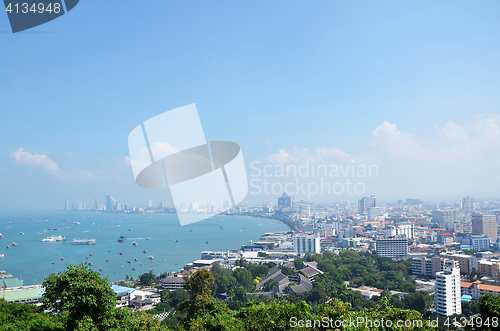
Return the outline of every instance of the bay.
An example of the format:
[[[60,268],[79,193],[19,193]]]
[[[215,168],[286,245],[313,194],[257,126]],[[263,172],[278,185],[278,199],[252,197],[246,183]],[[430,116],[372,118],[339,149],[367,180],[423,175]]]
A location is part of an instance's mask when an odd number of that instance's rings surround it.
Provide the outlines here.
[[[232,216],[217,216],[181,227],[175,214],[109,214],[94,212],[10,212],[0,214],[0,232],[4,236],[0,241],[0,253],[4,253],[5,257],[0,259],[0,269],[24,280],[24,285],[40,284],[47,275],[65,270],[66,264],[92,263],[92,269],[98,271],[102,268],[100,275],[109,277],[111,281],[119,281],[128,276],[136,277],[151,270],[156,274],[166,271],[178,271],[186,264],[201,258],[201,251],[224,251],[228,249],[237,249],[251,240],[257,240],[264,232],[287,231],[288,227],[277,220]],[[96,245],[71,245],[71,241],[76,238],[96,239]],[[40,240],[51,235],[61,235],[66,237],[66,242],[41,242]],[[124,243],[117,242],[120,236],[128,237]],[[155,260],[147,259],[151,254]],[[18,243],[15,248],[13,242]],[[133,242],[139,244],[134,247]]]

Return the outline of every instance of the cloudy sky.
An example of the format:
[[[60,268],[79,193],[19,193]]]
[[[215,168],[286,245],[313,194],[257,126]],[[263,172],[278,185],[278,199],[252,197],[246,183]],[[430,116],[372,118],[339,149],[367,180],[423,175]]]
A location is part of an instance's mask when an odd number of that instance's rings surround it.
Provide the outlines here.
[[[250,181],[261,188],[265,179],[282,186],[300,179],[302,184],[321,183],[319,177],[263,175],[262,171],[309,164],[337,167],[377,166],[377,175],[363,177],[347,173],[325,178],[332,185],[350,180],[363,185],[364,194],[314,194],[310,199],[335,202],[354,201],[362,195],[377,195],[379,200],[389,202],[410,197],[432,200],[458,200],[467,195],[487,199],[500,197],[500,47],[499,2],[431,1],[271,1],[129,1],[110,0],[103,2],[83,1],[71,12],[51,22],[25,32],[11,34],[7,14],[0,14],[0,87],[2,128],[0,132],[0,209],[27,207],[60,209],[64,199],[103,203],[107,193],[123,203],[144,204],[149,200],[169,200],[168,190],[140,188],[135,184],[128,156],[128,134],[141,122],[166,111],[195,102],[207,140],[230,140],[241,145]],[[275,201],[276,194],[249,194],[249,202]],[[295,198],[308,198],[299,191]]]

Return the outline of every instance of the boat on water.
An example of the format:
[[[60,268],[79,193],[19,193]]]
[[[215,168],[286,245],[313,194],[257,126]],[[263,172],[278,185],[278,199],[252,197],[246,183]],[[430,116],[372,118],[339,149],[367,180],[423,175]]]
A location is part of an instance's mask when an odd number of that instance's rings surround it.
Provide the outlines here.
[[[73,222],[70,224],[75,225],[80,225],[80,223],[78,222]]]
[[[177,241],[177,243],[181,241],[177,240],[175,240],[176,243]]]
[[[0,234],[0,239],[3,239],[3,237],[1,233]]]
[[[89,266],[93,266],[93,263],[91,262],[88,263]]]
[[[52,262],[50,263],[54,265],[56,263]]]
[[[96,243],[96,239],[90,239],[76,238],[70,243],[73,245],[95,245]]]
[[[24,232],[20,232],[20,235],[24,235]]]
[[[109,259],[106,259],[106,262],[109,262]]]
[[[64,259],[65,258],[61,257],[61,260],[64,261]]]
[[[209,240],[208,242],[207,240],[206,244],[210,244]]]
[[[123,239],[118,239],[117,242],[123,243],[126,241]]]
[[[132,231],[131,227],[129,230],[128,228],[128,231]]]
[[[89,256],[92,256],[92,253],[90,253]]]
[[[17,246],[19,245],[15,242],[13,242],[13,246]]]
[[[103,271],[103,268],[100,268],[100,271]]]
[[[120,236],[120,239],[126,239],[128,237],[124,236]]]
[[[41,242],[57,242],[66,241],[66,238],[63,236],[52,236],[54,235],[47,237],[42,239]]]
[[[149,257],[148,255],[148,259],[153,260],[154,260],[154,258],[151,254]]]
[[[137,269],[135,268],[131,268],[132,271],[133,269],[133,271]]]
[[[143,250],[143,253],[147,253],[147,250]]]
[[[0,258],[3,258],[4,256],[4,254],[2,253],[0,253]]]
[[[132,261],[130,260],[128,260],[127,263],[132,263]]]
[[[62,229],[59,228],[54,228],[50,229],[47,230],[51,231],[57,231]]]
[[[121,255],[123,255],[123,252],[118,253]]]
[[[137,261],[137,258],[134,258],[134,261]]]
[[[12,247],[8,246],[7,245],[7,249],[10,249]]]
[[[194,232],[193,228],[191,231],[190,229],[190,232]]]
[[[138,246],[138,243],[134,242],[133,243],[134,246]]]

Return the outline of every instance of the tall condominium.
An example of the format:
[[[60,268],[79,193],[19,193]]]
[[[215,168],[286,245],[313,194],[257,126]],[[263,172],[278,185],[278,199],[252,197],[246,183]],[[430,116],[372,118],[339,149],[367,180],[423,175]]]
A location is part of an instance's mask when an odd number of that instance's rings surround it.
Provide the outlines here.
[[[69,205],[69,201],[70,200],[66,199],[64,201],[64,210],[67,211],[70,209]]]
[[[444,267],[444,270],[436,273],[436,281],[434,295],[434,302],[437,314],[443,316],[449,316],[462,313],[461,306],[461,292],[460,271],[457,265],[456,261],[449,261],[455,263],[450,263]]]
[[[385,212],[385,208],[383,207],[369,207],[367,208],[368,216],[368,220],[370,221],[375,219],[379,216],[383,216]]]
[[[496,242],[498,238],[498,227],[497,220],[495,215],[491,215],[476,213],[472,214],[472,227],[473,235],[485,235],[489,237],[492,242]]]
[[[433,210],[432,215],[432,222],[437,224],[441,226],[453,226],[454,223],[458,222],[459,216],[459,211],[455,209],[452,209],[448,210]]]
[[[386,237],[391,237],[404,235],[409,239],[413,239],[414,237],[414,224],[410,223],[398,223],[400,224],[389,226],[387,227],[386,232]]]
[[[280,198],[278,198],[278,209],[288,208],[292,208],[292,198],[285,193],[284,192]]]
[[[293,245],[295,253],[317,253],[317,254],[321,253],[320,246],[320,239],[319,235],[313,234],[299,233],[293,236]]]
[[[359,200],[358,203],[358,213],[361,214],[367,212],[369,207],[376,207],[376,199],[374,195],[370,196],[372,197],[365,197]]]
[[[376,240],[376,255],[383,257],[391,257],[404,256],[408,255],[408,239],[404,234],[399,236],[395,236],[390,238],[381,238]]]
[[[465,213],[469,213],[473,212],[473,198],[469,196],[468,196],[464,198],[463,201],[462,211]]]
[[[412,275],[422,275],[435,277],[437,272],[440,272],[444,270],[444,267],[450,263],[454,263],[450,260],[442,257],[437,257],[435,256],[430,258],[424,257],[416,257],[412,259]]]

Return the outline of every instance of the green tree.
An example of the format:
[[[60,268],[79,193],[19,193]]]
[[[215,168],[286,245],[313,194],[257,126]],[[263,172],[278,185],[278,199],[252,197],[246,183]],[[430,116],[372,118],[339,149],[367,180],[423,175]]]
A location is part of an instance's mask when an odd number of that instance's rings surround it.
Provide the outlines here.
[[[69,319],[68,325],[70,330],[80,326],[84,326],[89,329],[104,330],[116,321],[115,311],[116,298],[115,294],[107,282],[109,279],[104,279],[95,271],[89,270],[86,265],[83,263],[77,266],[67,265],[67,270],[61,273],[55,274],[50,274],[43,282],[43,286],[45,290],[41,300],[45,308],[58,313],[64,312],[68,313]]]
[[[496,328],[491,326],[493,318],[500,324],[500,297],[496,296],[492,296],[492,295],[488,293],[480,298],[479,303],[479,310],[482,320],[484,321],[489,318],[490,323],[490,327],[485,327],[479,329],[483,330],[498,330],[498,323]]]
[[[139,279],[140,279],[141,284],[148,286],[149,286],[157,281],[157,279],[155,275],[154,275],[151,270],[149,273],[145,273],[141,275]]]
[[[272,279],[268,281],[264,284],[264,285],[263,289],[261,289],[265,292],[269,292],[270,291],[279,285],[279,283]]]

